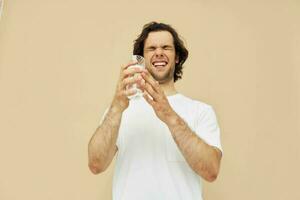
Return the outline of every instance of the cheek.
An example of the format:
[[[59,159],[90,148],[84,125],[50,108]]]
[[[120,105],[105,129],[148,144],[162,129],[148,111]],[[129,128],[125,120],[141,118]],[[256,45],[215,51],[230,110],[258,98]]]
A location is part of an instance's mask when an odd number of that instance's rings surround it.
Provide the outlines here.
[[[173,63],[176,63],[176,58],[174,54],[170,54],[169,56],[168,54],[169,62]]]
[[[166,54],[169,58],[173,60],[174,59],[175,61],[175,56],[176,56],[174,51],[170,51],[166,52]]]
[[[147,68],[151,66],[151,64],[150,59],[146,58],[147,57],[143,57],[145,58],[145,67]]]
[[[151,58],[152,58],[150,54],[149,53],[145,53],[147,54],[144,54],[144,58],[147,66],[148,64],[150,67],[151,63]]]
[[[151,59],[151,58],[153,55],[153,53],[147,52],[145,53],[144,54],[144,58],[147,59]]]

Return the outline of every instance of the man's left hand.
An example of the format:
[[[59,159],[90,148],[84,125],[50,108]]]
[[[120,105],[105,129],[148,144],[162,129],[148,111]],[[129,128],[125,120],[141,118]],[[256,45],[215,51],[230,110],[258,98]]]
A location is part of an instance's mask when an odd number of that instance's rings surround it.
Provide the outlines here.
[[[146,72],[142,72],[142,76],[145,81],[141,86],[144,92],[143,96],[148,103],[152,106],[158,118],[164,122],[167,123],[175,117],[176,115],[175,111],[172,109],[164,92],[161,88],[158,81],[155,80],[147,70]]]

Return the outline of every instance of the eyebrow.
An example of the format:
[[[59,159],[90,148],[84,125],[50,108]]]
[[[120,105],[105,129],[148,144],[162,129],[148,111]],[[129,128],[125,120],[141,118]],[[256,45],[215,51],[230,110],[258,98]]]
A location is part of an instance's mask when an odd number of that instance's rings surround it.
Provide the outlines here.
[[[148,46],[144,47],[148,49],[149,48],[156,48],[156,46],[150,45],[152,46]]]
[[[173,47],[173,45],[163,45],[163,47]]]

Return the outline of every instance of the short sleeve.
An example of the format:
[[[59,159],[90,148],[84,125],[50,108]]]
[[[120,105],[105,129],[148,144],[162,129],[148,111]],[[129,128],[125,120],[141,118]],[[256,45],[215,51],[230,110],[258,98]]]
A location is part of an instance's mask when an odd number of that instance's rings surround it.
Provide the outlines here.
[[[196,134],[208,144],[212,146],[217,147],[223,154],[223,150],[221,144],[220,134],[220,130],[214,110],[211,106],[207,105],[203,106],[199,106],[197,110],[197,114],[195,124],[195,130]]]

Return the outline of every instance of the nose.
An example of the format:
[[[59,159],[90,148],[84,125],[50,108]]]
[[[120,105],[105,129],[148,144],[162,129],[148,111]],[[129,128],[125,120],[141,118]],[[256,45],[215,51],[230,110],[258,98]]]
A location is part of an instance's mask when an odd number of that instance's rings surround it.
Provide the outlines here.
[[[155,56],[158,57],[162,56],[163,54],[163,49],[161,48],[156,48],[155,52]]]

